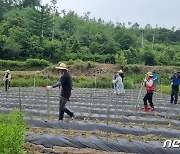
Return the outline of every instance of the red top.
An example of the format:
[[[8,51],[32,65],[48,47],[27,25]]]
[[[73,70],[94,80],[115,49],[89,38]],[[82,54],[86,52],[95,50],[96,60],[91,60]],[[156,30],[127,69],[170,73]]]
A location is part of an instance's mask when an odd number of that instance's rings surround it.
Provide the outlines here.
[[[153,92],[154,88],[154,83],[153,78],[148,77],[148,81],[146,83],[146,91],[148,91],[152,90]]]

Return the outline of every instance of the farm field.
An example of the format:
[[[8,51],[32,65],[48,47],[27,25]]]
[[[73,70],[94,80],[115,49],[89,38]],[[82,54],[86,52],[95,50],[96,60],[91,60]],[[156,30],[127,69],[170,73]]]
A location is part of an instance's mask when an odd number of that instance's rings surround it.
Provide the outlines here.
[[[0,113],[9,113],[13,108],[17,108],[25,114],[25,118],[27,125],[25,141],[27,142],[26,146],[29,147],[28,144],[33,144],[33,146],[40,146],[44,148],[47,153],[53,151],[56,153],[63,150],[58,150],[58,148],[75,148],[68,151],[70,153],[74,152],[79,153],[88,153],[104,152],[108,153],[112,152],[129,153],[175,153],[180,153],[180,148],[168,148],[168,144],[164,149],[163,147],[164,141],[168,139],[172,140],[176,140],[180,138],[180,109],[179,102],[175,105],[169,103],[169,96],[161,93],[155,92],[154,97],[155,112],[142,112],[141,109],[143,105],[142,99],[146,91],[142,92],[138,101],[139,89],[126,89],[126,93],[122,96],[115,96],[113,89],[78,88],[73,89],[71,98],[67,105],[68,108],[73,111],[76,117],[73,120],[66,115],[64,121],[58,121],[58,107],[59,89],[54,89],[47,92],[44,88],[32,87],[27,88],[21,87],[12,87],[7,93],[1,86],[0,91]],[[83,149],[83,151],[79,151],[76,149]]]

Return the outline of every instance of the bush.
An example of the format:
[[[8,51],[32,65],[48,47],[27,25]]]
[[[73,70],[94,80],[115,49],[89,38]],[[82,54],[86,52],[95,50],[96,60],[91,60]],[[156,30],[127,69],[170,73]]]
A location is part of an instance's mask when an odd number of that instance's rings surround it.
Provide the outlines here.
[[[126,89],[130,89],[134,88],[134,84],[132,80],[129,81],[125,80],[124,83],[124,88]]]
[[[29,67],[42,67],[42,68],[46,67],[50,65],[50,62],[43,59],[39,60],[41,59],[27,59],[26,62],[26,66]]]
[[[91,61],[85,61],[85,62],[79,59],[75,60],[71,60],[73,59],[69,60],[69,61],[65,63],[68,65],[70,65],[75,68],[80,69],[87,69],[92,68],[96,66],[96,63]]]
[[[1,70],[12,69],[10,68],[14,69],[18,69],[19,70],[24,68],[25,64],[25,62],[16,61],[8,60],[0,60],[0,68]]]
[[[19,154],[23,152],[22,149],[22,148],[24,144],[24,136],[25,126],[25,122],[23,118],[23,114],[20,112],[16,110],[13,110],[9,115],[5,115],[5,114],[0,115],[0,153],[3,154],[3,153],[6,154],[14,153]]]
[[[150,51],[146,51],[143,56],[144,62],[145,60],[145,65],[148,65],[153,66],[157,64],[156,60],[156,56],[154,50],[148,50]]]
[[[50,66],[50,62],[43,59],[39,60],[41,59],[28,59],[24,62],[20,61],[4,60],[0,60],[0,69],[3,70],[8,70],[6,69],[15,70],[26,70],[29,69],[27,70],[31,69],[32,71],[32,67],[34,69],[38,68],[39,70],[39,68],[43,69],[45,67]]]
[[[141,72],[142,66],[135,64],[134,65],[130,65],[131,72],[136,73],[140,73]]]

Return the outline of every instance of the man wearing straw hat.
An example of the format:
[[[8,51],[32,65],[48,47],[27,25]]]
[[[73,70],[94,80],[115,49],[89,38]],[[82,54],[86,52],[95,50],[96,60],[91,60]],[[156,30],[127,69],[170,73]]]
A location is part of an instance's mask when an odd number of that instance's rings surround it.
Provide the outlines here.
[[[55,68],[60,70],[62,74],[62,75],[59,81],[53,85],[51,86],[46,86],[46,90],[60,86],[62,87],[61,90],[59,105],[59,120],[63,120],[64,114],[64,112],[68,114],[70,117],[74,117],[74,116],[73,112],[69,111],[66,107],[67,106],[65,106],[71,95],[72,85],[72,80],[71,76],[68,72],[68,70],[66,66],[66,64],[62,63],[61,63],[59,67],[55,67]]]
[[[150,111],[153,112],[154,110],[154,106],[152,101],[154,90],[154,85],[153,76],[152,72],[148,72],[147,75],[148,77],[149,78],[144,80],[144,84],[146,88],[147,93],[146,94],[143,99],[144,103],[144,107],[143,111],[147,112],[148,110],[148,106],[147,101],[150,103],[151,109]]]
[[[10,86],[10,82],[11,78],[10,70],[7,70],[5,73],[4,78],[3,76],[3,81],[5,81],[5,90],[7,91],[8,90]]]

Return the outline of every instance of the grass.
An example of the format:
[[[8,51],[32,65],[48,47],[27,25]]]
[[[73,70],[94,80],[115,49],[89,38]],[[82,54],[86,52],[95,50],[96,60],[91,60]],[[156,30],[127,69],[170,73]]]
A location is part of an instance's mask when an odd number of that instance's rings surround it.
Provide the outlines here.
[[[34,85],[37,87],[44,87],[47,85],[51,85],[55,83],[59,80],[59,76],[54,74],[42,73],[38,73],[34,71],[32,71],[24,73],[25,72],[11,72],[12,76],[11,85],[13,87],[33,87]],[[102,74],[95,77],[91,76],[79,75],[81,76],[72,76],[73,81],[73,85],[74,87],[85,88],[113,88],[114,86],[112,83],[113,78],[113,74],[106,73],[108,74]],[[141,82],[142,82],[145,75],[141,73],[137,74],[133,73],[126,73],[125,76],[124,81],[124,85],[125,89],[139,89],[141,86]],[[157,83],[157,89],[161,89],[162,93],[170,94],[171,90],[171,87],[169,78],[168,77],[172,74],[165,73],[160,75],[159,83]],[[0,85],[2,86],[4,83],[1,79]],[[3,75],[4,72],[0,72],[0,76],[4,76]]]
[[[24,140],[25,122],[23,116],[23,114],[17,110],[13,110],[9,115],[1,114],[0,117],[0,153],[3,154],[8,154],[13,153],[20,154],[25,153],[22,149],[24,145]]]

